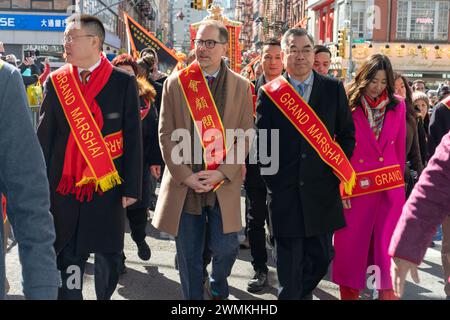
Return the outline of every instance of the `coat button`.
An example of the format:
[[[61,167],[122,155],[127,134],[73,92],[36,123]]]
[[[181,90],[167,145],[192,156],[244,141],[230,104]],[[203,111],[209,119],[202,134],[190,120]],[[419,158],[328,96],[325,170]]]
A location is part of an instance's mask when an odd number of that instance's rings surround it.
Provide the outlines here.
[[[361,159],[360,158],[359,163],[364,163],[364,161],[365,160]]]
[[[304,153],[302,153],[301,156],[302,159],[305,159],[306,158],[306,154]]]
[[[384,158],[383,157],[379,157],[378,161],[379,160],[381,162],[385,161],[384,160]]]

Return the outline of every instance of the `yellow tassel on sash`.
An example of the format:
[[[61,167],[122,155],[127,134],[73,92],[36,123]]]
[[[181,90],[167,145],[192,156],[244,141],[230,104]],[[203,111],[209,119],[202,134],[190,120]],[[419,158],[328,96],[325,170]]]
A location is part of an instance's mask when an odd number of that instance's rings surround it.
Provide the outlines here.
[[[101,191],[105,192],[111,189],[116,186],[121,184],[123,180],[122,180],[117,171],[116,171],[97,180],[95,177],[84,177],[77,183],[76,184],[77,188],[83,185],[91,183],[95,183],[95,191],[97,192],[99,186]]]
[[[353,171],[350,181],[343,184],[344,186],[345,193],[349,195],[352,195],[352,191],[356,183],[356,173],[354,172]]]

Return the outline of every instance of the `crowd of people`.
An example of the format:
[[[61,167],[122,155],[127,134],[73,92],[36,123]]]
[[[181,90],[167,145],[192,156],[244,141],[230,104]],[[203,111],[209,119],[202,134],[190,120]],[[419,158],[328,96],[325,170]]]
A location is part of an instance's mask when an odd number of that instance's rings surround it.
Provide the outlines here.
[[[128,220],[140,260],[149,261],[152,251],[145,239],[149,210],[154,212],[151,222],[155,228],[174,237],[177,251],[175,260],[184,299],[201,300],[205,294],[214,300],[228,299],[229,293],[228,280],[239,252],[242,223],[240,206],[241,188],[246,190],[245,230],[255,275],[248,281],[247,291],[254,293],[274,284],[268,282],[268,246],[276,263],[279,300],[311,300],[316,287],[331,269],[331,280],[338,285],[341,300],[356,300],[367,286],[368,270],[379,270],[373,286],[380,300],[395,300],[402,296],[406,273],[411,269],[414,280],[418,280],[416,266],[421,262],[438,226],[442,224],[442,260],[445,278],[445,295],[450,298],[450,200],[448,188],[450,159],[450,88],[444,82],[437,91],[429,90],[421,79],[411,83],[394,69],[387,55],[374,54],[360,67],[352,81],[347,84],[330,76],[331,53],[325,46],[315,45],[313,37],[301,28],[290,29],[279,39],[268,39],[240,76],[227,66],[228,31],[220,22],[209,20],[202,22],[193,41],[194,49],[186,58],[185,68],[167,75],[158,70],[158,56],[151,47],[142,51],[138,59],[124,53],[110,62],[102,53],[105,30],[99,18],[87,15],[69,17],[64,37],[66,64],[51,74],[47,60],[43,66],[36,52],[18,66],[16,57],[6,56],[0,63],[0,114],[0,148],[0,192],[4,195],[3,212],[17,239],[23,269],[25,297],[31,299],[83,299],[83,274],[87,259],[94,253],[96,297],[100,300],[110,299],[122,274],[126,272],[124,249],[125,216]],[[43,85],[37,135],[27,114],[27,107],[32,104],[25,88]],[[4,260],[5,250],[2,246],[0,269],[0,299],[8,292]],[[269,172],[274,161],[278,162],[275,172]],[[157,199],[155,193],[157,182],[161,184]],[[228,131],[238,133],[228,138]],[[78,271],[79,281],[72,281]],[[5,221],[2,235],[8,229]],[[205,268],[211,263],[211,274]]]

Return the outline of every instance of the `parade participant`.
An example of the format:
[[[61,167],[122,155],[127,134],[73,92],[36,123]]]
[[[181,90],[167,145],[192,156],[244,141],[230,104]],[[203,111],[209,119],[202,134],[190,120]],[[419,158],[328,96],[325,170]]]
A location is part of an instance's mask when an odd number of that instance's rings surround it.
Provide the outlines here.
[[[355,78],[350,84],[348,95],[356,130],[356,146],[351,161],[357,173],[357,182],[352,194],[343,193],[344,212],[347,226],[335,233],[334,241],[335,249],[335,258],[333,262],[332,281],[340,285],[340,293],[343,300],[359,298],[359,290],[366,288],[366,274],[372,272],[371,266],[377,268],[377,277],[374,286],[378,291],[380,300],[395,299],[392,289],[390,274],[390,259],[388,253],[388,246],[405,200],[404,182],[406,129],[406,103],[398,96],[394,96],[394,77],[391,63],[385,55],[375,54],[370,57],[359,70]]]
[[[59,276],[56,264],[56,257],[53,245],[55,238],[55,230],[49,210],[49,188],[46,176],[45,165],[41,150],[28,114],[28,106],[25,90],[20,73],[16,68],[0,60],[0,115],[0,163],[0,194],[2,201],[0,208],[0,216],[4,216],[6,206],[5,202],[7,198],[8,218],[14,230],[15,237],[18,243],[23,280],[23,291],[26,299],[56,299],[59,282]],[[6,242],[0,246],[0,300],[5,299],[5,293],[6,285],[4,256],[6,252]],[[2,227],[0,227],[0,239],[4,241],[4,231],[2,218]]]
[[[226,150],[224,141],[225,130],[247,130],[253,127],[251,88],[249,82],[226,67],[222,58],[226,54],[228,37],[227,29],[218,21],[209,20],[202,22],[194,40],[196,59],[189,67],[170,76],[164,84],[163,99],[159,123],[160,143],[166,167],[163,177],[155,214],[152,223],[158,229],[175,236],[180,277],[184,299],[203,299],[203,255],[205,232],[208,238],[208,246],[212,256],[212,272],[206,286],[213,299],[223,299],[228,297],[229,292],[227,280],[238,253],[238,233],[242,227],[240,211],[240,190],[242,183],[241,169],[248,151],[249,138],[240,135],[235,141],[227,139]],[[178,153],[178,141],[173,141],[172,135],[176,129],[185,129],[191,142],[183,151],[183,159],[173,159],[173,153]],[[215,159],[211,159],[211,152],[205,152],[205,157],[201,163],[195,160],[202,157],[195,153],[194,143],[215,152]],[[215,135],[214,146],[208,138],[213,126]],[[237,147],[245,143],[245,151]],[[240,156],[236,159],[229,155],[237,155],[239,150]],[[198,132],[205,133],[199,138]],[[208,223],[205,231],[206,219]]]
[[[165,80],[166,80],[168,76],[166,73],[159,71],[159,61],[158,56],[155,50],[155,49],[149,47],[141,51],[141,58],[145,58],[145,56],[150,55],[153,61],[153,65],[151,67],[152,69],[151,78],[155,81],[161,84],[163,84]]]
[[[150,169],[151,165],[155,165],[152,160],[151,153],[159,153],[159,145],[157,133],[157,115],[154,103],[156,92],[153,86],[143,77],[137,77],[140,100],[140,110],[142,125],[143,153],[143,161],[142,198],[137,202],[131,206],[127,207],[127,215],[131,232],[131,237],[137,246],[139,258],[145,261],[149,260],[151,255],[151,250],[145,240],[146,234],[147,216],[147,212],[149,201],[149,191]],[[123,54],[116,57],[111,61],[112,65],[124,70],[130,74],[136,76],[138,71],[137,64],[133,57],[127,54]],[[156,164],[159,166],[162,159]],[[123,265],[123,271],[125,271],[125,265]]]
[[[144,57],[137,60],[138,74],[137,72],[138,78],[146,79],[149,84],[155,89],[156,93],[154,104],[156,108],[150,115],[152,117],[156,117],[156,123],[153,121],[149,123],[152,134],[158,136],[158,120],[161,106],[162,94],[162,84],[153,80],[152,76],[154,65],[154,57],[151,55],[145,55]],[[157,144],[151,151],[150,156],[151,163],[150,170],[151,174],[149,178],[149,190],[148,188],[149,195],[148,204],[151,211],[155,210],[157,199],[156,191],[158,179],[160,179],[162,166],[163,166],[161,152],[159,146],[158,137],[157,140]]]
[[[331,54],[330,50],[326,47],[322,45],[316,45],[314,48],[315,58],[313,68],[316,72],[322,75],[327,76],[331,65]]]
[[[95,253],[95,289],[98,300],[110,299],[117,285],[123,250],[125,209],[141,198],[142,178],[142,142],[137,83],[134,77],[112,66],[101,52],[105,36],[105,28],[97,17],[86,15],[73,15],[68,20],[64,36],[64,47],[67,64],[51,74],[45,86],[45,96],[41,109],[41,120],[37,131],[47,165],[48,178],[50,183],[51,209],[55,222],[57,262],[61,272],[62,286],[59,291],[58,299],[82,299],[82,283],[85,264],[90,253]],[[70,278],[78,275],[78,285],[73,287]]]
[[[414,81],[412,87],[413,92],[420,91],[425,93],[427,90],[426,85],[424,81],[420,79],[418,79]]]
[[[281,39],[282,57],[286,73],[265,85],[258,92],[256,125],[259,133],[261,129],[277,130],[279,137],[279,167],[277,173],[270,175],[261,175],[267,186],[270,219],[277,256],[277,273],[280,286],[278,299],[312,299],[312,291],[326,274],[333,256],[332,235],[334,231],[345,226],[342,204],[339,192],[339,179],[343,182],[347,190],[351,190],[356,176],[347,158],[351,156],[354,146],[354,127],[343,84],[337,80],[322,76],[313,70],[314,58],[314,47],[313,38],[302,28],[288,30]],[[268,153],[271,154],[271,136],[269,132],[268,137]],[[261,162],[263,168],[267,166]]]
[[[250,292],[257,292],[263,289],[268,283],[268,275],[265,227],[266,220],[268,220],[268,211],[266,201],[267,193],[265,184],[261,177],[259,167],[254,161],[250,165],[247,160],[246,169],[246,177],[244,183],[246,194],[248,236],[252,259],[252,263],[255,273],[252,279],[248,283],[247,290]],[[281,45],[278,39],[269,39],[262,45],[261,64],[263,73],[256,81],[255,88],[255,92],[258,92],[259,88],[282,74],[283,64],[281,57]],[[256,145],[251,148],[255,150]],[[250,153],[249,157],[253,157]]]
[[[406,199],[411,192],[418,177],[421,173],[423,169],[423,166],[419,142],[418,129],[418,120],[412,99],[412,94],[411,90],[407,84],[406,78],[401,75],[396,73],[394,76],[394,85],[395,93],[404,99],[406,107],[406,163],[404,176],[405,178]],[[417,177],[414,177],[411,171],[414,171]]]
[[[450,189],[448,185],[450,181],[450,131],[442,139],[434,155],[430,160],[428,165],[423,172],[411,195],[403,208],[402,214],[396,227],[390,243],[389,253],[392,257],[391,268],[392,285],[398,298],[403,295],[405,280],[409,270],[414,281],[419,282],[417,267],[423,260],[427,249],[436,231],[438,225],[449,219],[448,215],[450,211]],[[449,274],[445,274],[446,278],[446,284],[445,289],[448,290],[449,286]],[[450,296],[446,290],[448,301]]]
[[[438,102],[434,108],[430,121],[430,154],[434,154],[436,147],[440,143],[442,138],[450,131],[450,95]],[[445,282],[444,290],[447,297],[450,297],[450,283],[449,279],[450,275],[450,215],[444,219],[442,226],[442,243],[441,256]],[[440,98],[445,97],[441,93]]]

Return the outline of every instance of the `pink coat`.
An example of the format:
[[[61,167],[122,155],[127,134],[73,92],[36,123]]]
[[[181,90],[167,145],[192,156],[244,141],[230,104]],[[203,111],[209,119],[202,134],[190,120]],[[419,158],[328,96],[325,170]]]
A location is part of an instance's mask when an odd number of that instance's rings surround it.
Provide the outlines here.
[[[334,237],[335,255],[332,270],[332,281],[338,284],[357,289],[366,289],[366,276],[374,274],[367,268],[373,265],[378,266],[380,271],[376,289],[391,289],[390,264],[390,257],[387,252],[393,232],[402,211],[402,207],[405,201],[405,189],[401,187],[367,195],[351,198],[351,209],[345,209],[344,213],[347,226],[336,232]],[[377,141],[361,108],[357,108],[352,114],[356,130],[356,145],[351,161],[356,173],[375,169],[391,165],[399,164],[404,172],[406,147],[406,109],[405,104],[402,100],[394,109],[386,112],[382,130]]]

